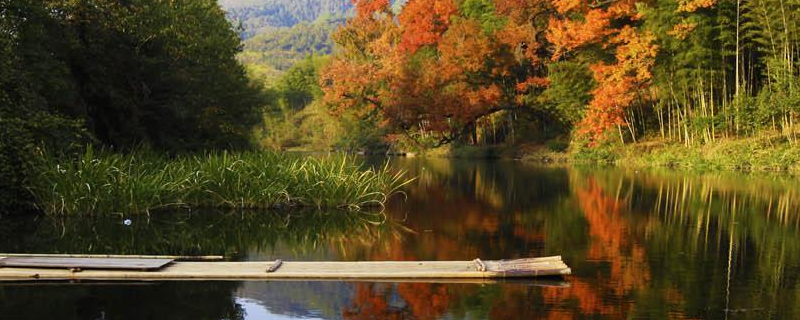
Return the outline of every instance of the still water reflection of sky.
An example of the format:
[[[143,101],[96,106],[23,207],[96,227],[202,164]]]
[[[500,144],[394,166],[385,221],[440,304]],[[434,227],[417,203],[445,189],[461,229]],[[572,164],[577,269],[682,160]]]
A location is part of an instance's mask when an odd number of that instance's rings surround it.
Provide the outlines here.
[[[244,313],[244,318],[248,320],[290,320],[295,319],[318,320],[322,320],[321,318],[298,316],[275,314],[270,311],[269,307],[263,305],[262,302],[241,297],[236,299],[236,303],[242,306]]]

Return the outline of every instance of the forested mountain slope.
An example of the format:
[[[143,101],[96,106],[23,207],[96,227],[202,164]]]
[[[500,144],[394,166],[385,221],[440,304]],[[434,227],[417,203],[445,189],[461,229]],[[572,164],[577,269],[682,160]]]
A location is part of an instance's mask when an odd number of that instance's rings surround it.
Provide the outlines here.
[[[246,39],[260,33],[270,32],[277,27],[291,27],[303,22],[310,22],[315,21],[324,16],[339,18],[351,15],[353,7],[351,0],[219,0],[220,5],[227,13],[228,17],[235,25],[240,23],[244,29],[242,36]],[[397,12],[408,0],[396,0],[390,1]]]
[[[243,29],[240,33],[244,41],[243,51],[239,56],[239,60],[246,64],[252,76],[270,84],[297,62],[310,55],[326,55],[332,52],[333,43],[330,38],[331,34],[341,25],[345,23],[347,17],[352,15],[353,6],[351,0],[220,0],[219,2],[234,25],[241,24]],[[398,12],[406,0],[391,1]]]
[[[302,22],[292,27],[286,28],[275,28],[267,32],[260,33],[245,41],[243,51],[239,56],[240,61],[251,66],[259,66],[273,69],[277,71],[285,71],[298,61],[309,55],[326,55],[332,53],[332,42],[330,38],[331,33],[335,31],[338,26],[344,23],[344,18],[330,18],[324,16],[314,22]]]
[[[241,23],[244,30],[242,36],[246,39],[265,32],[271,32],[274,27],[291,27],[303,22],[315,21],[324,15],[343,17],[352,9],[352,3],[346,0],[222,0],[219,2],[227,12],[230,20],[235,23]]]

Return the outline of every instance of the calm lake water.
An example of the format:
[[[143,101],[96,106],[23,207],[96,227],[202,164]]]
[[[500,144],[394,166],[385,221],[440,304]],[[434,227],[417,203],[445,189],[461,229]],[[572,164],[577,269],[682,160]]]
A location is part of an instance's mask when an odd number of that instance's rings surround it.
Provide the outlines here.
[[[310,282],[217,282],[0,284],[0,319],[528,319],[800,319],[800,179],[780,175],[704,174],[588,168],[553,168],[510,162],[480,162],[437,159],[392,159],[391,166],[418,177],[401,196],[392,200],[384,216],[341,212],[177,212],[144,217],[113,217],[95,220],[48,218],[0,218],[0,252],[21,252],[149,254],[222,254],[244,260],[445,260],[498,259],[561,254],[575,273],[561,281],[530,281],[484,284]],[[124,218],[132,218],[131,226],[122,224]],[[374,164],[385,160],[369,159]]]

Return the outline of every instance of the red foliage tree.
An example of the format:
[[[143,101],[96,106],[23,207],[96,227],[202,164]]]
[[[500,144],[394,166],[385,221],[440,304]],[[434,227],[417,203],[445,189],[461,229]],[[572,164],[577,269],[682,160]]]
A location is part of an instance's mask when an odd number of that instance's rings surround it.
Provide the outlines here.
[[[389,0],[351,0],[355,7],[358,19],[369,19],[373,17],[377,13],[381,12],[385,12],[389,10],[390,6]]]
[[[507,101],[512,101],[517,82],[507,82],[509,87],[503,87],[498,77],[510,77],[513,73],[507,69],[515,66],[512,52],[517,48],[498,36],[514,35],[518,41],[531,41],[524,27],[504,29],[504,33],[488,34],[478,21],[462,18],[451,21],[450,17],[459,12],[452,0],[413,0],[406,5],[396,25],[389,12],[382,18],[373,14],[361,19],[352,19],[335,37],[340,49],[339,55],[322,73],[321,80],[326,102],[338,111],[353,110],[363,116],[379,115],[392,131],[405,133],[419,131],[438,135],[442,142],[450,141],[475,125],[478,119],[508,107]],[[433,51],[417,52],[422,46],[429,46]],[[526,77],[519,82],[536,83]]]
[[[399,48],[412,53],[416,52],[421,47],[438,43],[443,33],[449,29],[451,16],[458,12],[456,5],[452,0],[410,0],[405,6],[399,17],[399,21],[403,28],[403,32]]]

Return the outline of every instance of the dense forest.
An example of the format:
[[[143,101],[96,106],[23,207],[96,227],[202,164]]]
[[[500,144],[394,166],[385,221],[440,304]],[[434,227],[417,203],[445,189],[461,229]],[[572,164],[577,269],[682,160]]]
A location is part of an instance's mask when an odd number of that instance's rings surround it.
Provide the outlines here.
[[[28,164],[33,153],[74,154],[90,144],[117,151],[143,147],[175,153],[197,150],[262,147],[276,149],[425,151],[442,146],[511,146],[542,143],[558,150],[594,150],[640,142],[689,147],[716,145],[730,140],[757,139],[757,143],[720,153],[722,159],[734,152],[756,156],[765,148],[795,151],[775,153],[775,161],[800,161],[796,146],[800,106],[800,4],[778,0],[724,2],[715,0],[613,1],[536,0],[286,1],[223,1],[227,14],[216,0],[135,0],[123,2],[104,0],[0,0],[0,136],[0,170],[3,199],[23,199]]]
[[[774,0],[733,1],[695,0],[640,1],[632,0],[593,2],[562,0],[411,0],[397,13],[387,0],[357,0],[355,15],[332,36],[337,46],[330,61],[318,70],[322,104],[338,118],[355,118],[374,134],[361,134],[366,137],[379,136],[388,145],[422,149],[450,143],[481,144],[503,144],[545,140],[561,137],[582,146],[596,146],[608,143],[629,143],[647,139],[696,146],[733,138],[766,137],[770,143],[794,143],[797,138],[797,123],[800,110],[798,26],[800,11],[797,3]]]
[[[198,208],[234,206],[240,209],[262,209],[285,207],[345,208],[351,211],[382,204],[403,182],[402,175],[366,168],[346,157],[305,158],[297,155],[262,152],[242,152],[264,144],[265,124],[277,107],[305,105],[311,100],[305,92],[318,83],[316,77],[294,79],[296,72],[289,70],[279,86],[270,88],[236,57],[242,52],[241,29],[231,22],[217,0],[133,0],[123,2],[108,0],[0,0],[0,137],[0,214],[29,212],[62,215],[142,214],[169,208]],[[316,24],[298,24],[294,32],[272,34],[286,47],[258,37],[260,49],[272,47],[288,66],[308,54],[330,54],[328,35],[337,22],[322,16]],[[330,31],[304,32],[316,28]]]
[[[117,1],[35,0],[0,0],[0,137],[0,173],[1,205],[25,200],[29,193],[23,187],[28,173],[27,169],[34,153],[72,153],[89,144],[120,150],[143,146],[175,152],[213,148],[249,148],[253,127],[261,121],[261,108],[265,101],[260,87],[251,85],[243,67],[234,57],[240,48],[240,39],[215,0],[154,1],[150,0]]]

